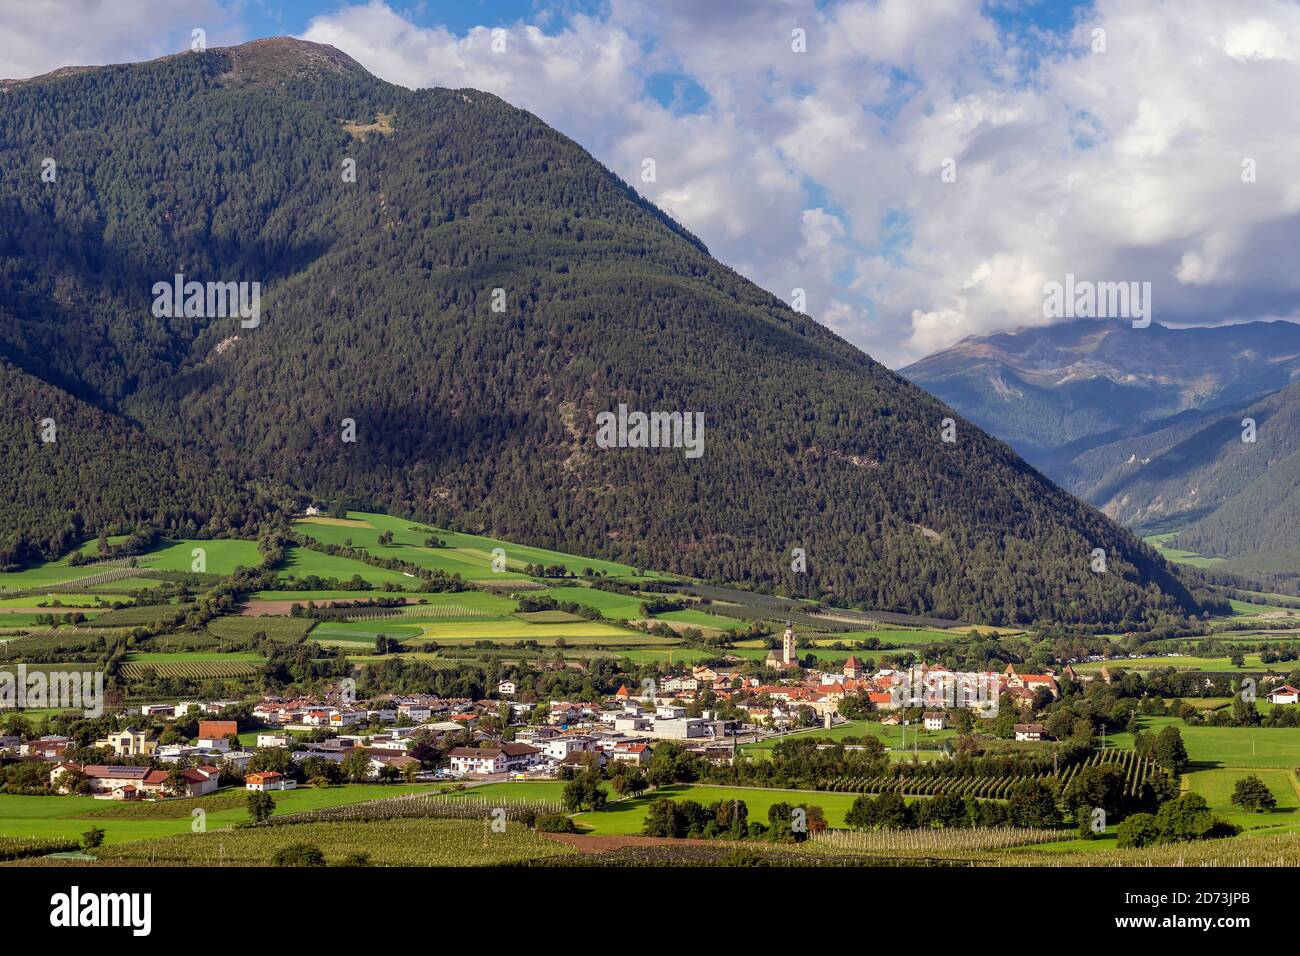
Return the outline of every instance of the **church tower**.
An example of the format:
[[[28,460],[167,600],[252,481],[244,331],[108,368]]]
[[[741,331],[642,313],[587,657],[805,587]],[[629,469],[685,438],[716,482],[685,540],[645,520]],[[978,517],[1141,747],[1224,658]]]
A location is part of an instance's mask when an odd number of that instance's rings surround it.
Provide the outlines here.
[[[787,666],[794,666],[796,662],[796,646],[794,633],[791,622],[787,622],[787,626],[783,635],[782,648],[782,657],[783,663]]]

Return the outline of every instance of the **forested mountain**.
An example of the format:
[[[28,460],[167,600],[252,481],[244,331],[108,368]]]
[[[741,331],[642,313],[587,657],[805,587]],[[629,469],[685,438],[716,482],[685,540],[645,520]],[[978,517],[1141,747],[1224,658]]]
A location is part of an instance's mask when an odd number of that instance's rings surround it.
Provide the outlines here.
[[[1300,323],[1256,322],[1213,328],[1171,329],[1155,324],[1136,330],[1127,322],[1082,319],[1048,326],[969,337],[902,370],[904,376],[951,404],[974,422],[1004,440],[1049,475],[1077,491],[1068,468],[1072,459],[1096,445],[1142,433],[1179,414],[1240,404],[1284,387],[1300,376]]]
[[[0,490],[0,563],[7,564],[31,557],[61,555],[93,530],[124,531],[147,525],[176,535],[214,535],[251,530],[250,517],[266,507],[250,488],[237,485],[204,455],[189,449],[167,447],[121,418],[83,402],[0,359]]]
[[[133,493],[131,519],[220,529],[277,508],[264,489],[284,485],[446,525],[724,581],[827,595],[880,608],[999,623],[1048,618],[1120,622],[1197,607],[1193,598],[1152,549],[1035,473],[1006,446],[959,420],[954,443],[940,440],[947,407],[709,257],[706,248],[565,137],[497,98],[474,90],[407,90],[380,82],[332,48],[280,39],[137,65],[73,71],[0,88],[0,351],[25,376],[19,389],[57,388],[86,406],[71,425],[101,433],[76,448],[83,471],[72,494],[68,469],[35,472],[30,447],[8,440],[0,451],[0,474],[8,487],[27,483],[72,502],[53,520],[28,496],[0,501],[9,555],[51,550],[58,529],[94,531],[121,507],[117,488]],[[674,449],[598,447],[595,417],[623,403],[633,410],[701,412],[706,426],[702,457]],[[245,329],[237,319],[155,315],[153,287],[179,273],[196,282],[261,282],[261,325]],[[31,402],[4,408],[11,436],[36,434]],[[124,436],[137,427],[166,449],[142,464]],[[41,182],[42,158],[56,159],[57,182]],[[793,548],[806,550],[807,574],[791,572]],[[1093,549],[1107,551],[1107,574],[1090,570]],[[211,457],[215,468],[195,475],[188,463]],[[345,441],[344,419],[355,421],[356,442]]]
[[[1177,544],[1208,555],[1227,556],[1300,547],[1300,386],[1299,382],[1252,403],[1195,418],[1093,450],[1089,455],[1105,458],[1115,466],[1111,477],[1092,486],[1092,498],[1117,519],[1136,525],[1177,527]],[[1247,418],[1254,422],[1253,439],[1251,433],[1242,424]]]

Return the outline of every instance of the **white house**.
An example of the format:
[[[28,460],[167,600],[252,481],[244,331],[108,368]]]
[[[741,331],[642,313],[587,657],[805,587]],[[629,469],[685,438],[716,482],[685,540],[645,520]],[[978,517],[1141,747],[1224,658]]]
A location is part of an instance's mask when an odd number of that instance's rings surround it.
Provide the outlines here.
[[[570,754],[574,753],[589,752],[595,750],[595,740],[591,736],[576,734],[558,736],[544,742],[541,746],[543,752],[548,758],[558,761],[562,761]]]
[[[1031,723],[1029,724],[1018,724],[1014,725],[1015,740],[1019,741],[1041,741],[1046,733],[1043,724]]]
[[[542,751],[535,747],[518,743],[508,743],[497,746],[485,747],[456,747],[449,752],[451,770],[458,774],[492,774],[520,770],[537,765],[542,760]]]
[[[1300,703],[1300,690],[1290,685],[1283,685],[1270,691],[1267,697],[1268,701],[1273,704],[1293,704]]]
[[[649,744],[642,742],[621,744],[606,752],[612,760],[619,762],[633,763],[639,765],[648,764],[652,755],[652,751]]]
[[[365,710],[347,709],[335,709],[330,712],[329,725],[336,730],[362,724],[366,722],[369,713]]]
[[[285,733],[259,733],[256,738],[256,745],[259,748],[278,747],[289,747],[291,740],[290,734]]]
[[[947,714],[943,711],[926,711],[923,716],[924,727],[928,730],[941,730],[946,728],[947,724]]]

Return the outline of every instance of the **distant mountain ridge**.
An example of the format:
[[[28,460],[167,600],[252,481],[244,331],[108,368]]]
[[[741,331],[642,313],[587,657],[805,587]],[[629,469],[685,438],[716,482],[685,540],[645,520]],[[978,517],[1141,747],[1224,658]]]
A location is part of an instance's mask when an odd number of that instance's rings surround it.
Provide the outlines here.
[[[1156,323],[1142,330],[1120,321],[1082,319],[1053,325],[968,337],[901,370],[902,375],[953,405],[982,427],[1011,444],[1032,462],[1045,466],[1067,445],[1077,450],[1179,413],[1231,404],[1273,392],[1300,377],[1300,323],[1258,322],[1210,328],[1169,329]]]
[[[1214,328],[1182,329],[1134,329],[1124,323],[1086,320],[967,339],[902,371],[1026,454],[1051,477],[1120,522],[1141,529],[1176,529],[1178,546],[1220,557],[1300,548],[1300,500],[1295,491],[1300,473],[1300,381],[1300,324],[1258,322]],[[1255,442],[1243,442],[1244,418],[1257,422]]]
[[[0,94],[0,345],[29,401],[9,424],[15,436],[30,435],[45,387],[80,403],[70,427],[94,417],[156,452],[133,457],[84,435],[50,450],[60,467],[33,472],[30,442],[0,446],[0,484],[47,486],[66,506],[43,510],[32,496],[0,500],[0,560],[50,554],[56,543],[117,523],[208,533],[252,525],[320,496],[513,540],[711,579],[839,599],[879,609],[993,623],[1053,620],[1136,622],[1199,609],[1197,599],[1155,551],[1038,475],[1004,445],[961,421],[956,444],[940,439],[949,408],[711,258],[703,244],[576,145],[529,114],[479,90],[408,90],[381,82],[329,47],[282,39],[10,84]],[[625,404],[633,410],[703,415],[707,443],[698,459],[676,450],[599,447],[596,418]],[[260,282],[261,324],[153,312],[151,289],[178,273],[200,282]],[[58,183],[41,184],[32,156],[57,157]],[[1093,549],[1107,551],[1109,573],[1091,571]],[[162,475],[176,488],[152,489]]]

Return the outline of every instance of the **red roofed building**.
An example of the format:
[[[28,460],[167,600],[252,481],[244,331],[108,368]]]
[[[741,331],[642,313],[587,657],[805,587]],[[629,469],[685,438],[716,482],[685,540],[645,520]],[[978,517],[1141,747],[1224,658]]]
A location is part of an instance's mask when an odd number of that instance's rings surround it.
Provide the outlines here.
[[[200,720],[197,734],[198,746],[210,749],[227,749],[229,745],[228,735],[238,735],[238,725],[236,721],[230,720]]]
[[[652,753],[652,749],[649,744],[642,742],[627,744],[620,744],[614,747],[608,754],[611,759],[618,762],[631,763],[642,765],[649,763]]]
[[[277,771],[263,771],[248,774],[245,779],[245,790],[264,792],[276,790],[296,789],[297,783],[295,779],[287,777]]]
[[[1270,691],[1267,697],[1268,701],[1273,704],[1293,704],[1300,703],[1300,690],[1290,685],[1283,685]]]

